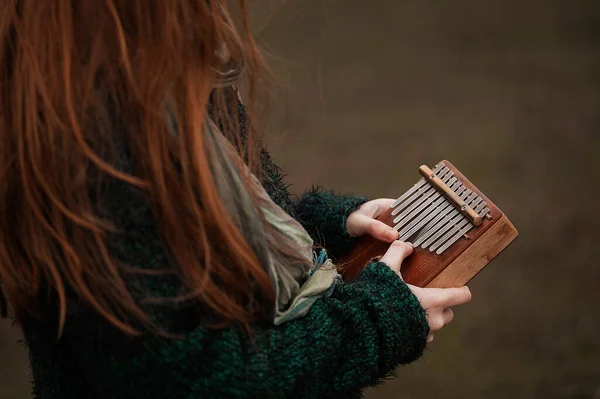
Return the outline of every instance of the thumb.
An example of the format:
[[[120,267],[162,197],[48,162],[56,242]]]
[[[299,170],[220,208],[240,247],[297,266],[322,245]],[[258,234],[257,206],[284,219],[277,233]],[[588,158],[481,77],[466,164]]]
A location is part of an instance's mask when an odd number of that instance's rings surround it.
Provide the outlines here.
[[[386,224],[378,220],[374,219],[370,219],[367,226],[367,233],[373,237],[381,241],[390,243],[398,238],[398,232],[394,229]]]
[[[401,276],[401,272],[400,271],[402,263],[414,250],[412,244],[400,241],[394,241],[388,250],[380,260],[380,262],[384,263]]]
[[[357,214],[355,215],[351,215],[351,219],[348,220],[348,230],[351,236],[356,237],[365,235],[369,235],[381,241],[390,243],[398,238],[398,234],[396,230],[384,223],[369,216],[361,214]]]

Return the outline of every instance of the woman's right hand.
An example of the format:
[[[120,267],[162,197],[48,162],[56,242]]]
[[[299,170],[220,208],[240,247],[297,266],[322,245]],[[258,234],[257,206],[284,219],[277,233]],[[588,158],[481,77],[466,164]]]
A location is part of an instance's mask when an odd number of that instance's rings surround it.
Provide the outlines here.
[[[471,295],[470,290],[466,286],[459,288],[421,288],[410,284],[406,284],[418,299],[422,307],[425,309],[430,330],[427,342],[432,342],[436,332],[451,322],[453,318],[453,312],[451,308],[455,306],[467,303],[471,300]],[[414,249],[412,245],[401,241],[395,241],[380,260],[393,270],[401,279],[401,267],[403,260],[411,254]]]

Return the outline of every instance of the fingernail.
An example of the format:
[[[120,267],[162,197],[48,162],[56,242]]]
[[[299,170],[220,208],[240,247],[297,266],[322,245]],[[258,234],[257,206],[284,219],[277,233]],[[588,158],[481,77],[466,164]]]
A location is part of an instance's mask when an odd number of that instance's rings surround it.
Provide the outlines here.
[[[392,240],[396,240],[398,237],[398,232],[394,230],[389,230],[386,235],[387,239]]]

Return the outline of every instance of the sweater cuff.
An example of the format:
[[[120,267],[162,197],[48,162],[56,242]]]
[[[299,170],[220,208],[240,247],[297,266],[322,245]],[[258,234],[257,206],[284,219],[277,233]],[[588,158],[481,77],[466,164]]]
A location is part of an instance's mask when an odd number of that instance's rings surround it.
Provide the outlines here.
[[[350,214],[361,205],[369,200],[365,197],[359,196],[349,196],[339,195],[329,192],[315,189],[308,192],[298,199],[294,204],[295,212],[299,221],[312,237],[316,244],[323,246],[328,252],[333,259],[339,258],[351,250],[358,240],[350,236],[347,230],[346,222]]]
[[[425,312],[418,299],[412,292],[406,283],[392,270],[383,262],[374,262],[366,266],[363,270],[351,284],[368,287],[377,286],[379,294],[382,300],[379,305],[387,311],[389,330],[385,332],[382,338],[385,343],[391,346],[391,350],[386,351],[379,364],[382,370],[389,370],[393,371],[394,365],[409,363],[421,357],[426,346],[427,337],[429,333],[429,326]],[[396,338],[397,331],[403,331],[402,339]],[[378,309],[378,314],[384,309]]]

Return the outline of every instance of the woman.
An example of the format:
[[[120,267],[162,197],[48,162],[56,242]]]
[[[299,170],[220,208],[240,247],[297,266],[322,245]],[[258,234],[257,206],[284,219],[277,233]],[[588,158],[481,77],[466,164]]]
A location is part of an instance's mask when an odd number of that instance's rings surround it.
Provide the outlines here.
[[[398,366],[418,359],[435,332],[453,319],[450,307],[469,301],[469,289],[432,290],[405,285],[399,268],[413,248],[396,240],[396,233],[373,218],[390,205],[387,199],[370,201],[313,191],[292,202],[276,167],[255,136],[231,83],[240,79],[242,62],[251,87],[260,85],[258,53],[246,27],[246,2],[240,1],[242,37],[237,36],[225,5],[203,0],[156,1],[140,0],[11,0],[0,4],[0,105],[2,189],[0,196],[0,275],[2,292],[24,332],[29,349],[36,397],[47,398],[348,397],[359,393],[363,387],[377,383]],[[392,244],[385,256],[367,266],[354,283],[341,283],[331,259],[313,244],[323,245],[334,260],[350,249],[354,238],[367,233]]]

